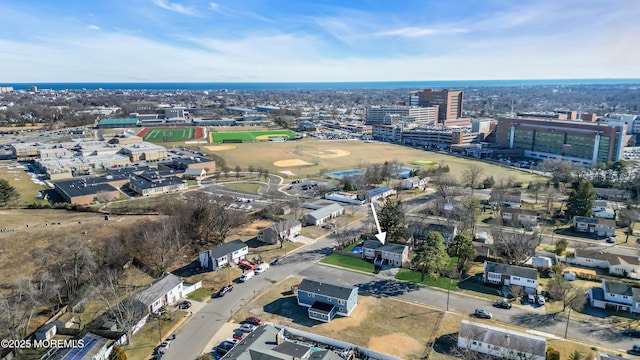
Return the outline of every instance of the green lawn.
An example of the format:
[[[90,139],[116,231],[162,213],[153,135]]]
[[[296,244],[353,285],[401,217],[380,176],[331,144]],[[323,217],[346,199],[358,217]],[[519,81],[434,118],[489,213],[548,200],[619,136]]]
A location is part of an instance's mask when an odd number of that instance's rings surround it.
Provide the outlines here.
[[[193,138],[195,134],[195,128],[153,128],[143,136],[144,141],[159,142],[163,142],[165,135],[167,138],[167,142],[180,141],[188,140]]]
[[[271,131],[258,131],[236,132],[213,132],[211,133],[213,140],[213,142],[217,143],[227,141],[231,141],[252,142],[257,140],[256,138],[260,136],[274,137],[275,138],[284,136],[289,138],[294,137],[294,133],[289,130],[273,130]]]
[[[261,187],[261,186],[257,184],[247,183],[239,183],[237,184],[226,184],[224,187],[228,189],[245,192],[256,193],[258,193]]]
[[[372,273],[374,269],[374,265],[373,264],[361,259],[337,254],[331,254],[320,261],[321,263],[325,263],[351,269],[365,272]]]
[[[17,163],[12,161],[0,161],[0,165],[7,165],[11,167],[0,167],[0,179],[4,179],[8,181],[10,185],[14,187],[20,195],[20,197],[17,202],[17,205],[26,205],[34,203],[47,203],[47,201],[38,198],[40,190],[46,190],[48,187],[34,183],[26,172],[21,168],[16,168]],[[16,202],[11,202],[8,206],[15,206]]]
[[[173,318],[170,320],[164,315],[166,319],[160,320],[160,327],[157,320],[151,320],[140,329],[133,337],[131,343],[124,347],[128,359],[133,360],[141,360],[148,359],[151,355],[155,346],[159,345],[164,340],[171,335],[170,331],[181,319],[187,315],[184,311],[177,311],[173,314]]]
[[[201,287],[201,288],[195,290],[189,294],[187,296],[188,299],[202,302],[211,297],[212,292],[210,288]]]
[[[438,287],[444,289],[449,289],[455,291],[457,288],[458,279],[453,279],[451,286],[450,283],[449,278],[444,277],[440,277],[436,279],[432,279],[426,275],[424,281],[420,281],[421,276],[420,272],[414,271],[407,269],[399,269],[399,270],[395,278],[398,280],[407,281],[427,286]]]

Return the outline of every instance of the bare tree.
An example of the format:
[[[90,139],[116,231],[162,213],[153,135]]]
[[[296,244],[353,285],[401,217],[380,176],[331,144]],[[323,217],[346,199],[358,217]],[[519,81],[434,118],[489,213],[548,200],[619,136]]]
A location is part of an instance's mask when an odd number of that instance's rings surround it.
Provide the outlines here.
[[[479,185],[483,171],[481,167],[475,164],[471,164],[463,171],[462,175],[465,185],[470,187],[472,196],[475,188]]]
[[[450,174],[446,173],[441,173],[434,177],[431,181],[438,195],[443,201],[444,204],[452,197],[454,192],[454,188],[458,185],[456,181]]]
[[[241,169],[242,168],[238,165],[236,165],[234,171],[236,179],[237,180],[239,180]]]
[[[249,165],[247,169],[250,174],[250,176],[252,176],[255,170],[255,167],[253,165]]]
[[[507,231],[500,223],[496,226],[492,227],[492,234],[494,238],[494,247],[495,245],[497,255],[502,255],[517,265],[521,265],[532,256],[535,254],[535,248],[540,244],[540,236],[535,233],[528,233],[523,230],[521,231]]]
[[[98,299],[107,309],[108,314],[114,319],[120,330],[126,332],[127,336],[127,342],[131,341],[133,334],[134,326],[146,315],[147,311],[146,306],[135,298],[136,287],[126,284],[119,284],[119,275],[108,270],[101,279],[100,290],[95,294]]]
[[[522,297],[525,293],[525,291],[523,287],[518,285],[512,285],[514,284],[510,285],[509,290],[510,294],[516,299],[518,299]]]
[[[158,275],[164,274],[166,270],[172,266],[181,254],[185,245],[182,240],[182,235],[179,229],[178,225],[172,217],[168,217],[161,222],[147,223],[141,234],[142,235],[137,242],[138,255],[142,261],[154,270]]]
[[[636,209],[630,207],[620,210],[618,214],[618,218],[620,222],[623,226],[627,227],[626,236],[625,242],[628,242],[629,236],[633,233],[633,229],[636,222],[639,216],[640,212]]]
[[[586,293],[580,289],[574,287],[572,283],[564,278],[561,274],[556,274],[548,283],[547,287],[550,299],[562,301],[563,307],[562,311],[565,311],[567,307],[578,310],[582,309],[586,296]]]
[[[14,281],[12,290],[4,294],[0,294],[0,335],[4,338],[20,339],[25,337],[29,331],[29,325],[39,306],[42,304],[40,300],[40,294],[37,287],[30,278],[20,275]]]
[[[280,244],[280,248],[284,248],[286,240],[290,240],[291,232],[291,228],[298,223],[300,218],[302,215],[302,210],[299,203],[298,199],[290,201],[288,205],[290,209],[290,213],[283,215],[283,219],[279,221],[272,225],[272,229],[276,232],[277,240]]]

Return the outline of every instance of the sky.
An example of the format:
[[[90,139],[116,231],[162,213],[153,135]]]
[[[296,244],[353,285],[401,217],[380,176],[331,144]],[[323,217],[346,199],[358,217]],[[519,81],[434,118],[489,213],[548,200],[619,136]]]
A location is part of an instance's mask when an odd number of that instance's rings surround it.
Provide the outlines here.
[[[640,78],[640,0],[360,0],[271,0],[0,0],[0,83],[25,82],[309,82],[550,79]]]

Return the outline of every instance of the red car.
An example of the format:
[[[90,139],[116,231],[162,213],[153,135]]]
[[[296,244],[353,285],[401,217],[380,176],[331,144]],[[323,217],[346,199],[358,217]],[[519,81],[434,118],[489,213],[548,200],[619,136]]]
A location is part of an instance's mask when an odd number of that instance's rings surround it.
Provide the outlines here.
[[[248,317],[245,319],[245,323],[246,323],[257,326],[261,325],[264,322],[260,319],[255,317]]]

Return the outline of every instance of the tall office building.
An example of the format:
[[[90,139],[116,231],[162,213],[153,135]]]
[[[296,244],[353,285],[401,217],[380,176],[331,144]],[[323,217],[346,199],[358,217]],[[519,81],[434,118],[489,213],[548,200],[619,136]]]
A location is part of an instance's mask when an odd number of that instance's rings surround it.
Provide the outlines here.
[[[438,122],[445,124],[447,120],[462,119],[463,105],[463,91],[444,90],[440,91],[435,91],[431,89],[425,89],[422,91],[414,91],[410,92],[410,105],[415,106],[432,106],[436,105],[439,107],[438,118]]]
[[[548,119],[520,118],[499,118],[496,133],[496,141],[499,145],[512,149],[522,149],[525,156],[540,159],[566,160],[589,166],[595,166],[599,163],[607,164],[619,160],[622,155],[626,137],[626,124],[622,122],[594,123]]]
[[[373,125],[377,124],[386,125],[390,125],[398,123],[412,123],[423,124],[434,123],[437,121],[438,107],[395,106],[387,106],[383,107],[372,107],[367,109],[366,118],[366,125]]]

